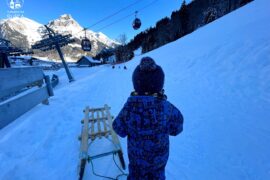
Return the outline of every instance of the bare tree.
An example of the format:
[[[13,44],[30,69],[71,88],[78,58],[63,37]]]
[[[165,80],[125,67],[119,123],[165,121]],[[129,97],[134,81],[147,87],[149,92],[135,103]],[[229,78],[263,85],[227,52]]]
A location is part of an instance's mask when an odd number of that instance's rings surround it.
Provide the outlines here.
[[[127,36],[124,32],[122,35],[121,33],[118,37],[117,41],[121,43],[122,45],[126,45],[127,41]]]

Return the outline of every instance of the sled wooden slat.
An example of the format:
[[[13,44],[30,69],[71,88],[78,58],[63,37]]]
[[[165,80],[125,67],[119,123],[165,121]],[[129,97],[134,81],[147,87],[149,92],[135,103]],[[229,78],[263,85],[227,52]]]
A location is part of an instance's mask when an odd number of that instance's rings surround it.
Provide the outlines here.
[[[84,109],[84,114],[85,114],[83,127],[82,131],[81,142],[81,158],[87,158],[86,155],[87,157],[88,149],[88,127],[89,119],[88,121],[89,115],[89,107],[86,107],[85,111]]]
[[[100,111],[105,110],[105,107],[100,107],[102,108],[91,108],[90,111]],[[109,109],[110,111],[110,107],[108,107]]]
[[[111,132],[109,131],[101,131],[103,132],[98,132],[93,134],[89,134],[89,138],[92,139],[96,139],[98,136],[99,138],[103,136],[107,136],[111,134]]]
[[[89,120],[89,107],[86,107],[84,111],[83,110],[85,117],[84,115],[84,119],[82,131],[80,138],[81,140],[80,155],[79,172],[79,180],[82,180],[84,173],[85,168],[87,160],[88,160],[88,132],[89,126],[88,128]]]
[[[91,112],[91,134],[94,134],[96,132],[94,131],[95,127],[94,116],[94,112]]]
[[[102,120],[105,133],[107,131],[107,127],[106,122],[107,118],[105,117],[104,110],[100,111],[102,112]],[[105,136],[106,137],[108,137],[107,133]]]
[[[93,122],[95,123],[98,121],[96,120],[101,120],[103,122],[104,121],[105,123],[108,118],[104,115],[104,117],[100,117],[99,119],[97,118],[96,117],[93,121],[90,117],[89,122],[95,121]],[[84,121],[85,120],[81,120],[82,125]],[[111,118],[113,119],[113,115]],[[107,124],[106,126],[108,126]]]
[[[112,117],[109,110],[110,109],[108,105],[106,103],[105,105],[105,111],[107,115],[109,126],[111,130],[111,133],[113,141],[115,144],[116,145],[117,145],[120,151],[122,151],[120,143],[118,138],[116,134],[113,129],[112,124]]]
[[[101,119],[100,118],[99,111],[97,111],[97,117],[98,121],[97,119],[98,127],[98,137],[101,138],[102,137],[101,134],[101,128],[100,121]]]

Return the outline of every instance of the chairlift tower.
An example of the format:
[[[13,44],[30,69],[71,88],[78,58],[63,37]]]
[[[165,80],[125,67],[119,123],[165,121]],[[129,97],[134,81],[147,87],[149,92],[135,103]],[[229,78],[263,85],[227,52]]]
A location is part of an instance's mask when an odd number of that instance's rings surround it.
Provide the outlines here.
[[[58,53],[63,64],[70,82],[74,81],[74,79],[70,71],[64,58],[64,56],[61,50],[61,47],[63,47],[71,43],[75,42],[75,39],[71,39],[71,35],[70,34],[66,35],[63,35],[55,33],[53,30],[46,25],[45,26],[48,34],[46,34],[44,35],[48,37],[46,38],[45,38],[38,42],[32,46],[32,49],[38,49],[42,51],[47,51],[51,50],[56,49]]]

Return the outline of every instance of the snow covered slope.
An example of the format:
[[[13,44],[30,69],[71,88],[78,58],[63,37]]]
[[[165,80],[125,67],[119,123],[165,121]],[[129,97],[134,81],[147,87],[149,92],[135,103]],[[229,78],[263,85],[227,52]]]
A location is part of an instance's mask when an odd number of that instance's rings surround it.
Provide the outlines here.
[[[175,42],[155,50],[147,54],[155,59],[163,68],[166,74],[165,90],[170,101],[180,108],[185,118],[184,131],[181,135],[170,139],[170,157],[166,169],[166,175],[169,180],[179,179],[188,180],[263,180],[270,179],[270,132],[269,128],[270,108],[270,26],[268,22],[270,15],[268,9],[270,2],[266,0],[256,0],[250,4],[214,22]],[[87,105],[94,107],[102,106],[106,103],[112,106],[112,114],[116,116],[132,89],[131,74],[142,56],[139,56],[127,64],[128,70],[119,69],[106,66],[90,68],[71,69],[77,81],[69,85],[63,70],[58,72],[61,82],[55,91],[55,96],[51,98],[49,106],[40,105],[24,115],[4,129],[0,131],[0,179],[35,179],[76,179],[79,145],[77,137],[81,129],[80,121],[83,117],[82,109]],[[120,173],[113,164],[112,156],[94,161],[95,169],[97,173],[113,177]],[[105,142],[91,147],[95,153],[105,151]],[[89,165],[84,179],[101,179],[93,176]],[[121,139],[125,157],[127,161],[126,139]]]

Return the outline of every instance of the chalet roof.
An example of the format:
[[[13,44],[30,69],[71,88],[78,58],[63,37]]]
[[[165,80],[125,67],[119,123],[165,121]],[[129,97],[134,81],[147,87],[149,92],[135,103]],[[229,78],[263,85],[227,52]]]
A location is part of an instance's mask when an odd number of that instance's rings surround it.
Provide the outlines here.
[[[98,60],[95,60],[91,57],[87,56],[83,56],[76,62],[78,63],[82,60],[84,59],[90,62],[91,63],[99,64],[102,62]]]

